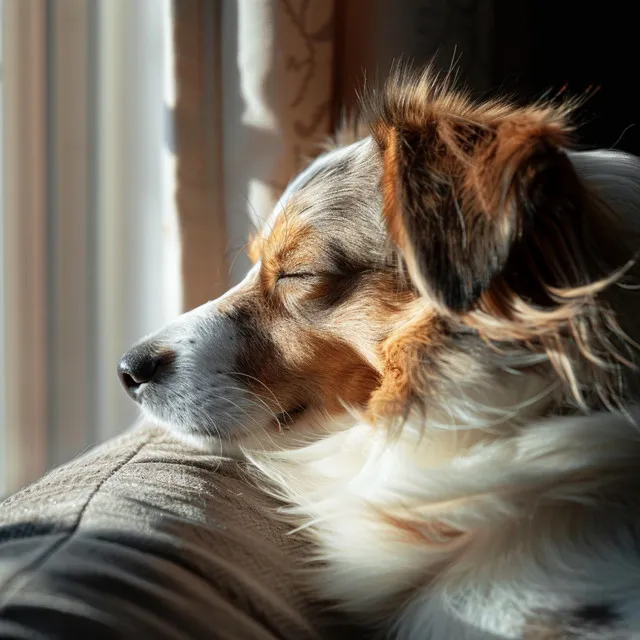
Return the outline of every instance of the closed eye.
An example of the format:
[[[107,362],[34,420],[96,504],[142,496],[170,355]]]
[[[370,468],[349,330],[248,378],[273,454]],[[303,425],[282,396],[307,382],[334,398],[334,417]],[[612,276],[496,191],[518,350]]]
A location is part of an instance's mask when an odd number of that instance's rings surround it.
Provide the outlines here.
[[[303,279],[314,278],[315,274],[308,272],[296,272],[286,273],[282,272],[278,274],[277,281],[288,279]]]

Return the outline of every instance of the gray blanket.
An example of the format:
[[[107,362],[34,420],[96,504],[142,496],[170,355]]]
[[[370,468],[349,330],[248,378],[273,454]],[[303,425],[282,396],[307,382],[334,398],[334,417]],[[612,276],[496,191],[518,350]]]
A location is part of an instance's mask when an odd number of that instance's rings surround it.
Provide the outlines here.
[[[103,445],[62,467],[0,504],[0,638],[31,640],[85,638],[92,640],[124,638],[261,640],[364,637],[334,616],[329,620],[324,607],[305,594],[299,570],[303,549],[270,514],[275,506],[247,482],[239,465],[188,449],[157,428],[145,425]]]

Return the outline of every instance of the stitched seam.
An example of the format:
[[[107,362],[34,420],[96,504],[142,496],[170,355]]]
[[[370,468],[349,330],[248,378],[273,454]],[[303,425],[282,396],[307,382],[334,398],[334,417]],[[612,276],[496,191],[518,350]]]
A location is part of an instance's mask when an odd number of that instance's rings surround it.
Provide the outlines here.
[[[33,573],[44,565],[50,558],[64,547],[75,535],[90,504],[106,483],[118,473],[124,466],[128,464],[149,444],[148,440],[139,445],[131,454],[117,465],[100,481],[89,495],[79,512],[75,522],[71,528],[61,539],[54,542],[50,545],[29,564],[18,569],[5,583],[0,590],[0,614],[4,611],[10,600],[14,596],[22,589],[29,584],[33,577]]]

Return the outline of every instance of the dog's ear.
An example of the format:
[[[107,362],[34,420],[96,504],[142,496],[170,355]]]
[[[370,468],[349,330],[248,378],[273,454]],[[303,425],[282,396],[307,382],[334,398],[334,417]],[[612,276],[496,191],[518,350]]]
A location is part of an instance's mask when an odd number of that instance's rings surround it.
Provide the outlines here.
[[[383,209],[389,233],[403,255],[413,282],[422,294],[435,300],[452,312],[470,310],[504,269],[519,244],[525,243],[540,225],[540,219],[562,209],[562,202],[578,179],[564,151],[568,141],[569,128],[565,121],[565,109],[538,107],[519,109],[496,103],[475,107],[463,97],[443,89],[434,88],[426,77],[413,80],[395,79],[378,101],[371,122],[372,134],[380,149],[384,165],[382,181]]]

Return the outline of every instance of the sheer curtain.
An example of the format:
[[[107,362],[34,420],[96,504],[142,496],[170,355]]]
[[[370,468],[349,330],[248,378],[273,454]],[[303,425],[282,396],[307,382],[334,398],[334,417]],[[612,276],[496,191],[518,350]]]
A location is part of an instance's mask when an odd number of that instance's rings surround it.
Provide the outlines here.
[[[181,310],[178,233],[173,196],[174,180],[170,119],[173,77],[170,0],[4,0],[2,4],[2,104],[4,137],[2,147],[2,303],[1,418],[4,438],[2,474],[5,490],[14,490],[53,466],[130,425],[138,414],[135,405],[120,390],[115,370],[119,355],[137,338],[163,324]]]

